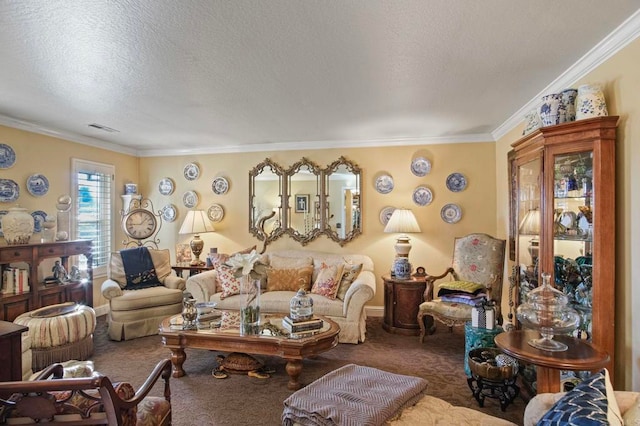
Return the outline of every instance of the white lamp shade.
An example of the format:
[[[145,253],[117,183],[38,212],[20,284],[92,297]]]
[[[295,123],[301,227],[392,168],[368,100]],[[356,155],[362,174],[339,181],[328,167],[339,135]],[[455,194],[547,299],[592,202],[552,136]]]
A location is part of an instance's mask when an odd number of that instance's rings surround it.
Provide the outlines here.
[[[214,232],[215,230],[210,221],[205,211],[199,210],[192,210],[188,211],[187,215],[179,231],[179,234],[198,234],[208,232]]]
[[[384,233],[416,233],[421,232],[420,228],[414,215],[410,209],[396,209],[393,213],[384,229]]]
[[[523,235],[538,235],[540,232],[540,209],[532,209],[527,212],[519,226],[519,233]]]

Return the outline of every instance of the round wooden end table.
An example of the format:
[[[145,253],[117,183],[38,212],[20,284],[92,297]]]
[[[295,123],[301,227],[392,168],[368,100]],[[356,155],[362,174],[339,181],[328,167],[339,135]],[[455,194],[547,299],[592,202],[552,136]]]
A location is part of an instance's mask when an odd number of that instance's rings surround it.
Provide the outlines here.
[[[560,370],[581,371],[591,371],[598,370],[607,365],[610,359],[608,354],[595,348],[590,344],[582,340],[567,336],[554,336],[554,339],[566,344],[569,348],[565,351],[553,352],[538,349],[528,344],[529,340],[539,338],[541,333],[531,330],[519,330],[501,333],[495,337],[495,342],[498,348],[502,349],[505,353],[513,357],[536,366],[537,374],[537,393],[553,393],[561,391],[560,380]]]

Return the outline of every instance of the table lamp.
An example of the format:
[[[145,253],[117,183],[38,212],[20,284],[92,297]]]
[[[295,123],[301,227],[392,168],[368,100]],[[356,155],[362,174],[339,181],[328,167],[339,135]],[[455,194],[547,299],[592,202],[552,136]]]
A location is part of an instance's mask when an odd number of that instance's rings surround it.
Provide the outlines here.
[[[195,257],[189,264],[193,266],[200,266],[206,263],[202,261],[199,258],[204,246],[204,242],[200,238],[199,234],[209,232],[214,232],[215,230],[207,216],[206,212],[201,210],[192,210],[187,212],[187,215],[179,231],[179,234],[195,234],[193,239],[190,241],[190,245],[192,252]]]
[[[398,279],[409,279],[411,272],[411,265],[408,260],[409,253],[411,249],[410,239],[406,233],[416,233],[421,232],[420,228],[414,215],[410,209],[395,209],[384,229],[384,233],[400,233],[394,246],[396,254],[392,268],[391,275]]]

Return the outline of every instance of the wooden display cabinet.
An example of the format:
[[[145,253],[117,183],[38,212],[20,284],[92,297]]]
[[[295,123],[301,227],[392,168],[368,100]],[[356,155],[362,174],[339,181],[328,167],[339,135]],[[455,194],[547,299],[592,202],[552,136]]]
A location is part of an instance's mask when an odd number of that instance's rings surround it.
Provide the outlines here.
[[[613,378],[615,321],[615,144],[618,116],[607,116],[588,119],[541,128],[515,142],[508,156],[510,171],[510,258],[515,262],[509,298],[510,308],[507,321],[517,327],[516,308],[525,301],[527,292],[542,283],[541,274],[545,272],[551,273],[551,283],[568,297],[570,305],[581,315],[581,323],[573,336],[589,340],[597,348],[610,356],[607,366]],[[538,382],[538,389],[546,388],[547,384]]]
[[[87,240],[79,240],[48,243],[7,246],[0,246],[0,279],[4,276],[3,272],[13,263],[24,263],[28,264],[29,284],[29,291],[19,294],[0,294],[0,320],[12,321],[22,313],[42,307],[71,301],[90,306],[93,304],[92,242]],[[48,258],[59,258],[61,263],[68,272],[69,270],[69,257],[84,255],[87,260],[87,278],[80,281],[70,281],[60,284],[45,284],[38,276],[38,268],[42,261]]]

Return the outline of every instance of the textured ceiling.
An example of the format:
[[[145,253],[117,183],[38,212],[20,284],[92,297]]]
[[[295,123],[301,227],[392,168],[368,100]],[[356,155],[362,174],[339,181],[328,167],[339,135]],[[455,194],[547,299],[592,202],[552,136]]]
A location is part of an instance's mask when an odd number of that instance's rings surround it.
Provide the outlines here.
[[[428,142],[490,140],[497,130],[637,11],[640,1],[565,0],[561,1],[497,0],[376,0],[312,1],[290,0],[77,0],[1,1],[0,7],[0,123],[141,155],[165,155],[182,152],[217,152]],[[92,122],[118,130],[110,133],[87,126]]]

